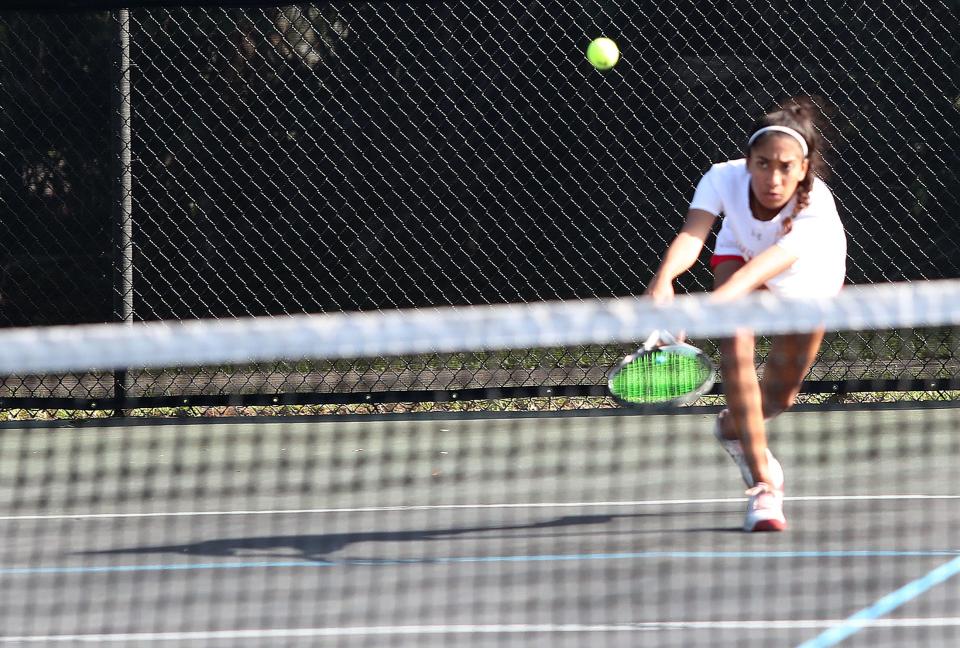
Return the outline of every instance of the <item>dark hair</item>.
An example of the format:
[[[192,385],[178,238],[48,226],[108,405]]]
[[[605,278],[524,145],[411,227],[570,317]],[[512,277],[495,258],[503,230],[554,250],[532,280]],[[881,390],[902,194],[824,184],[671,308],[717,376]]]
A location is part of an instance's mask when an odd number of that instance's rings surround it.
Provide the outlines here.
[[[796,203],[793,212],[784,222],[784,233],[789,232],[792,227],[792,221],[798,213],[809,205],[809,195],[813,187],[815,177],[825,178],[828,170],[824,157],[827,144],[823,134],[825,128],[824,119],[824,111],[818,105],[825,105],[822,100],[818,102],[813,98],[801,96],[790,98],[780,103],[776,109],[764,115],[749,131],[748,138],[762,128],[770,126],[783,126],[793,129],[802,135],[807,144],[809,165],[807,173],[798,185],[796,192]],[[774,131],[763,134],[748,147],[746,153],[749,158],[751,149],[766,138],[778,134]]]

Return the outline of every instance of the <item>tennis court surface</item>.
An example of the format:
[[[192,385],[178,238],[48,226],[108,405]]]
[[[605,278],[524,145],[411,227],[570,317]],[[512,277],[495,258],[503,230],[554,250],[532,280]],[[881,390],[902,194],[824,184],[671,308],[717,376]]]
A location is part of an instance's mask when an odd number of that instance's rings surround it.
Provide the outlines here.
[[[796,412],[785,415],[771,428],[772,445],[787,469],[787,533],[746,535],[739,530],[746,503],[738,473],[710,436],[710,412],[652,416],[611,415],[353,418],[91,426],[8,427],[2,431],[2,565],[0,571],[4,643],[118,642],[124,645],[477,645],[798,645],[833,629],[852,633],[845,645],[947,645],[956,632],[957,582],[923,583],[939,570],[960,571],[957,408]],[[882,600],[894,596],[897,607],[887,610]]]
[[[960,409],[954,392],[900,393],[863,395],[807,404],[771,421],[769,440],[786,473],[786,532],[744,534],[745,485],[711,432],[722,401],[662,410],[592,409],[563,412],[495,412],[496,400],[478,412],[231,418],[90,420],[83,422],[7,422],[0,437],[0,644],[59,644],[262,646],[636,646],[939,646],[955,644],[958,627]],[[760,293],[726,306],[692,296],[658,308],[638,299],[222,321],[213,323],[112,325],[0,331],[0,374],[51,375],[88,368],[213,366],[272,358],[346,358],[612,343],[641,339],[658,323],[698,340],[718,339],[746,325],[766,335],[823,326],[847,339],[848,356],[865,357],[899,375],[913,366],[950,384],[960,304],[957,282],[851,288],[832,300],[785,301]]]

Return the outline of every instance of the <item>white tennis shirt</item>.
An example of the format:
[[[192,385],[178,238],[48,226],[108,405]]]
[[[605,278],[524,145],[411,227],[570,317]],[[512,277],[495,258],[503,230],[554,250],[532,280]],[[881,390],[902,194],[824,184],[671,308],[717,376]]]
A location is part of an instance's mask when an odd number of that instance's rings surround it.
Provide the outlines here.
[[[772,220],[764,221],[754,218],[749,203],[750,177],[744,158],[713,165],[698,184],[690,208],[702,210],[723,217],[714,254],[741,256],[748,261],[775,244],[795,255],[798,260],[780,274],[768,280],[766,285],[771,291],[786,297],[818,297],[835,295],[841,290],[846,271],[846,238],[831,191],[819,178],[815,179],[810,195],[810,203],[794,219],[791,232],[783,234],[783,220],[793,213],[796,197],[792,198]]]

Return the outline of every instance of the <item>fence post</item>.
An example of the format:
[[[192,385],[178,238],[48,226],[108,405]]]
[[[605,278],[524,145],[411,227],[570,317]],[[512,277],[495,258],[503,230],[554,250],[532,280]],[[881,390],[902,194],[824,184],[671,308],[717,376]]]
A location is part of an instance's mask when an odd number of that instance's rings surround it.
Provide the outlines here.
[[[114,144],[114,166],[112,210],[113,214],[114,252],[113,276],[114,290],[114,319],[132,324],[134,316],[133,274],[131,140],[130,20],[129,9],[119,9],[114,12],[115,34],[113,50],[112,137]],[[122,404],[127,394],[127,369],[121,369],[114,372],[114,399],[117,404],[113,416],[125,416]]]

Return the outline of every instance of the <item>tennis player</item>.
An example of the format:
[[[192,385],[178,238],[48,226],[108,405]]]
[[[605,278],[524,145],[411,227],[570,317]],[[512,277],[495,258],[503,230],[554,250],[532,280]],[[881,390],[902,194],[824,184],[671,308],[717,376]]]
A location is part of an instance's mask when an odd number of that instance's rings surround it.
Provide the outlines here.
[[[715,164],[700,180],[681,230],[669,247],[646,292],[661,302],[674,296],[672,281],[694,265],[717,218],[723,216],[710,264],[714,273],[714,294],[717,299],[730,300],[763,288],[785,297],[830,297],[839,293],[845,277],[846,237],[831,193],[822,180],[824,143],[817,125],[820,113],[808,98],[792,98],[751,127],[744,158]],[[714,435],[737,464],[748,487],[749,502],[744,527],[745,531],[778,531],[787,528],[783,510],[784,477],[782,468],[768,448],[764,422],[791,407],[823,339],[823,330],[774,337],[761,382],[756,372],[754,334],[745,330],[721,342],[721,369],[727,405],[717,418]]]

